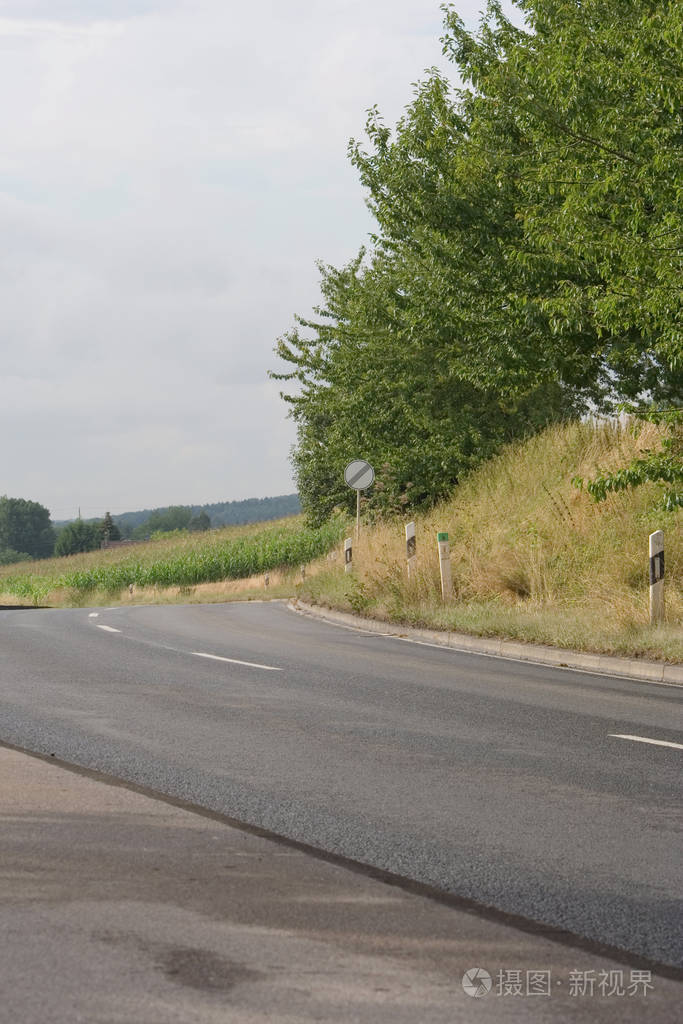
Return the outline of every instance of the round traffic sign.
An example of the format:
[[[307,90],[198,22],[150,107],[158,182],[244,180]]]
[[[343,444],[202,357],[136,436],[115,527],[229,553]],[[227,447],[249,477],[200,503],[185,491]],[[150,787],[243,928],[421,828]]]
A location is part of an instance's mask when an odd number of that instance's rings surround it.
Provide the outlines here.
[[[363,460],[354,460],[348,464],[344,472],[344,478],[347,485],[357,490],[364,490],[371,486],[375,478],[374,469],[369,463]]]

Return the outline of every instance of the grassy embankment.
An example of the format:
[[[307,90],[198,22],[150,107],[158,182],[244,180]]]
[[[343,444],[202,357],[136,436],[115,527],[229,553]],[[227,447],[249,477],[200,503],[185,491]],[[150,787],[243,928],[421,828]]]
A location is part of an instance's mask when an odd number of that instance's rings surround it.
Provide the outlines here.
[[[575,424],[551,429],[524,443],[514,445],[465,479],[448,502],[417,518],[417,573],[407,580],[403,520],[394,519],[367,529],[354,547],[355,573],[345,575],[339,559],[335,568],[325,567],[298,589],[303,599],[381,619],[489,636],[499,636],[584,650],[683,661],[683,536],[680,513],[651,513],[657,489],[653,484],[611,496],[599,505],[571,484],[573,476],[590,477],[598,467],[606,471],[623,465],[644,449],[658,446],[659,430],[653,426]],[[648,622],[648,533],[661,528],[665,533],[667,623],[654,629]],[[455,595],[445,606],[441,600],[436,531],[449,531]]]
[[[344,520],[336,519],[317,530],[307,528],[299,516],[272,523],[227,528],[209,533],[178,534],[139,544],[67,557],[15,564],[0,569],[0,603],[63,606],[97,605],[131,601],[130,584],[134,587],[133,600],[137,603],[154,603],[174,601],[211,601],[288,596],[295,592],[295,579],[300,579],[300,567],[326,554],[345,532]],[[264,575],[268,571],[271,585],[265,590]]]

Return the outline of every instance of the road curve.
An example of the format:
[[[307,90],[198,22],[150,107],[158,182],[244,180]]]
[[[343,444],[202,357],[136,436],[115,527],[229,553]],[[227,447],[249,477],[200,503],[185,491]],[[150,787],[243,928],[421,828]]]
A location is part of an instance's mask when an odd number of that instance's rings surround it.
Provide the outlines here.
[[[680,769],[683,752],[681,689],[438,649],[344,629],[295,616],[282,602],[103,609],[0,611],[0,740],[110,774],[312,845],[435,886],[444,891],[669,965],[680,965]]]

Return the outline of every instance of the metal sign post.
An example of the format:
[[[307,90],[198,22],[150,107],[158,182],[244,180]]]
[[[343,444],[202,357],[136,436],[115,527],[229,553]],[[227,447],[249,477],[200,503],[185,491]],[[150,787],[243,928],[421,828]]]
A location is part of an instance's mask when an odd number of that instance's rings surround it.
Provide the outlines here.
[[[354,460],[347,465],[344,473],[344,477],[346,484],[357,491],[356,514],[356,540],[358,539],[360,530],[360,492],[370,487],[374,481],[375,477],[375,473],[373,468],[369,463],[364,460]]]

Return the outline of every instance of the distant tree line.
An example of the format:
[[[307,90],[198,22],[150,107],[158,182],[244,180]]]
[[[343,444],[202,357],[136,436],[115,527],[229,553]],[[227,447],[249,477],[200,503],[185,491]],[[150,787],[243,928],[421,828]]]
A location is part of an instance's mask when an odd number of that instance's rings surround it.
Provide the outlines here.
[[[188,530],[192,532],[199,532],[211,529],[211,520],[204,510],[195,515],[190,507],[182,506],[172,506],[165,509],[159,509],[152,511],[148,518],[137,526],[131,529],[129,535],[132,540],[142,540],[156,533],[165,533],[180,530]]]
[[[368,114],[366,143],[350,142],[350,153],[376,223],[372,244],[343,268],[320,264],[322,302],[311,317],[300,317],[275,349],[286,367],[271,375],[288,383],[283,396],[298,427],[293,462],[304,509],[313,520],[324,519],[335,505],[353,507],[354,493],[343,484],[343,467],[352,458],[369,458],[379,473],[369,502],[379,510],[419,506],[447,495],[462,475],[509,440],[586,411],[610,410],[623,401],[677,409],[683,401],[683,346],[681,326],[681,154],[683,95],[680,71],[683,6],[667,0],[523,0],[526,29],[516,28],[492,1],[478,33],[469,33],[451,5],[445,5],[443,48],[466,87],[457,89],[435,69],[416,87],[414,99],[392,132],[375,107]]]
[[[175,506],[125,513],[113,517],[124,538],[143,539],[155,532],[166,532],[177,529],[197,530],[271,520],[297,514],[302,510],[297,494],[249,499],[201,505]]]

